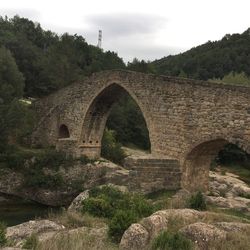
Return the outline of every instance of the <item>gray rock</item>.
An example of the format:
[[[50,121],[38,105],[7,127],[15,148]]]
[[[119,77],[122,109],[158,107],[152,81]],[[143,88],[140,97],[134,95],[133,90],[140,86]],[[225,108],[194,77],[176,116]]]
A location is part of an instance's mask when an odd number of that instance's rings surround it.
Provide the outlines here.
[[[225,240],[226,238],[226,234],[224,230],[221,230],[216,227],[212,225],[200,222],[196,222],[198,223],[191,224],[179,230],[180,232],[188,238],[192,240],[196,245],[197,243],[198,248],[202,250],[208,250],[209,248],[209,243],[214,241],[215,240]]]
[[[147,246],[149,241],[149,234],[147,230],[140,224],[136,223],[137,224],[132,224],[125,232],[122,237],[119,247],[120,250],[137,250],[142,249],[142,250],[146,249]]]
[[[88,197],[89,199],[89,190],[85,190],[85,191],[79,194],[72,202],[68,208],[68,211],[72,211],[70,212],[76,211],[80,211],[81,209],[83,200],[87,199]]]

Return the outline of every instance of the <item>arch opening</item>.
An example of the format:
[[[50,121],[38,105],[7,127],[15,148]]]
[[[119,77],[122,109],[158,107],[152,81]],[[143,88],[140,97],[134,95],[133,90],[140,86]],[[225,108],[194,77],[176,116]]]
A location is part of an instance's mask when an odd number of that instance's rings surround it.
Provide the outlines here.
[[[59,134],[58,132],[59,139],[65,138],[69,138],[70,136],[70,134],[68,128],[65,124],[62,124],[59,128]]]
[[[106,127],[109,130],[115,131],[114,134],[116,134],[116,139],[123,144],[129,144],[129,137],[126,142],[125,137],[130,133],[130,137],[134,137],[133,134],[136,135],[142,126],[144,129],[143,133],[145,142],[145,149],[150,150],[150,144],[149,133],[144,116],[139,106],[130,94],[124,88],[119,85],[114,83],[105,88],[93,101],[89,107],[86,113],[83,124],[80,146],[81,150],[81,154],[84,154],[90,157],[99,157],[101,154],[101,149],[103,141],[103,136]],[[127,112],[123,111],[132,106],[133,106],[134,114],[132,113],[128,115],[130,120],[126,120],[124,116],[129,113]],[[138,116],[138,113],[140,116],[139,120],[136,121],[136,117],[133,118],[133,115]],[[141,140],[141,144],[143,144],[143,140]],[[126,107],[126,102],[129,103]],[[128,124],[129,128],[125,126]]]
[[[215,166],[221,167],[223,164],[225,167],[232,166],[237,166],[242,165],[243,168],[246,167],[249,169],[249,177],[250,175],[250,155],[237,145],[233,144],[228,141],[224,139],[217,139],[215,140],[207,141],[200,144],[193,148],[187,155],[184,161],[182,168],[182,187],[190,191],[199,191],[197,190],[207,191],[209,186],[209,170]],[[233,150],[235,155],[231,155]]]

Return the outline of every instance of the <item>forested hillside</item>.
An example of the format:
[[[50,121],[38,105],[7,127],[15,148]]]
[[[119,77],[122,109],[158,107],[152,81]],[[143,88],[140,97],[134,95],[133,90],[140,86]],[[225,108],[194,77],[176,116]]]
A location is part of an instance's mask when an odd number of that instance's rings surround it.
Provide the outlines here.
[[[5,50],[11,53],[12,61],[14,60],[24,80],[24,95],[35,97],[46,95],[79,79],[94,72],[107,69],[126,68],[122,59],[118,57],[116,53],[108,51],[104,52],[100,49],[87,43],[83,37],[79,35],[69,35],[67,32],[62,35],[58,35],[50,31],[43,30],[40,25],[25,18],[16,16],[10,19],[0,17],[0,41],[1,53]]]
[[[160,74],[186,77],[205,80],[216,78],[222,78],[232,72],[239,73],[243,72],[250,77],[250,28],[241,34],[225,35],[221,40],[212,42],[210,41],[202,45],[198,46],[178,55],[165,57],[155,61],[150,64],[154,67],[156,73]]]

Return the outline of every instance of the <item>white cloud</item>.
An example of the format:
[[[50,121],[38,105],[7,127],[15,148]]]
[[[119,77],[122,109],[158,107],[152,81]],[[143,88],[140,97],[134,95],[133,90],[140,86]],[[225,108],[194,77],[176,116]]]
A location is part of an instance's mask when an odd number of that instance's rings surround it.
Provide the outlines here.
[[[103,48],[116,51],[126,60],[135,57],[147,59],[152,59],[162,57],[172,53],[178,53],[184,50],[203,43],[209,40],[216,40],[220,39],[227,33],[240,33],[247,29],[250,25],[250,14],[249,16],[250,2],[247,0],[188,0],[154,0],[128,0],[124,1],[114,0],[73,0],[69,1],[63,0],[6,0],[0,1],[0,16],[17,14],[40,22],[43,28],[48,29],[60,33],[68,32],[81,34],[89,42],[95,45],[97,41],[98,28],[103,30]]]

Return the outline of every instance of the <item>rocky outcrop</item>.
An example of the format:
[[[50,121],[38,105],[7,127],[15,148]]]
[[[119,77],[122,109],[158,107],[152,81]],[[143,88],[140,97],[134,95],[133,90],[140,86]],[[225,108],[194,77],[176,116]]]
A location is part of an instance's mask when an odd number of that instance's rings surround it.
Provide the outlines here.
[[[141,220],[140,223],[132,224],[125,232],[121,240],[119,248],[123,250],[138,249],[146,249],[149,245],[152,239],[156,236],[162,231],[168,229],[168,224],[171,218],[178,218],[184,221],[195,221],[201,217],[201,213],[195,210],[189,209],[170,209],[166,210],[162,210],[158,211],[150,216]]]
[[[145,249],[148,245],[150,236],[148,231],[140,224],[136,223],[131,225],[128,230],[126,230],[121,240],[120,244],[119,249],[124,250],[128,250],[128,249],[132,250]]]
[[[76,211],[80,211],[82,206],[82,202],[86,199],[89,198],[89,190],[85,190],[85,191],[79,194],[72,202],[68,208],[68,211],[72,212]]]
[[[210,171],[209,196],[206,197],[207,202],[223,208],[231,208],[243,211],[247,211],[250,212],[250,188],[247,184],[242,181],[238,179],[238,176],[227,172],[224,176],[219,173]]]
[[[58,171],[54,169],[46,168],[44,169],[45,173],[52,174],[50,175],[56,174],[61,176],[65,185],[49,189],[35,187],[29,187],[25,186],[25,177],[22,173],[13,171],[13,169],[2,169],[0,177],[0,193],[8,194],[35,201],[46,205],[55,206],[66,206],[70,204],[74,198],[79,194],[80,190],[84,190],[96,186],[110,183],[118,185],[128,185],[129,171],[111,162],[103,160],[99,160],[92,163],[84,164],[79,161],[69,167],[60,167]]]
[[[126,230],[122,237],[119,247],[122,250],[140,250],[149,249],[152,240],[165,230],[172,230],[178,224],[179,232],[194,242],[196,248],[194,249],[205,250],[209,249],[209,244],[215,241],[221,241],[226,240],[227,233],[234,232],[243,232],[250,229],[250,224],[246,224],[237,222],[228,222],[206,223],[202,221],[212,221],[221,217],[220,215],[210,212],[202,212],[190,209],[168,209],[166,210],[161,210],[146,218],[142,219],[139,223],[133,224]]]
[[[208,246],[210,242],[217,240],[225,240],[226,238],[226,232],[223,230],[217,228],[216,226],[200,222],[199,222],[192,224],[185,227],[180,230],[180,232],[188,238],[192,240],[196,245],[197,243],[198,248],[204,250],[209,250]]]
[[[15,246],[21,246],[26,238],[32,235],[32,234],[39,235],[46,233],[50,233],[51,236],[58,231],[64,229],[64,226],[49,220],[38,220],[34,221],[31,221],[20,224],[15,226],[9,227],[7,229],[6,235],[7,239],[11,241]]]

